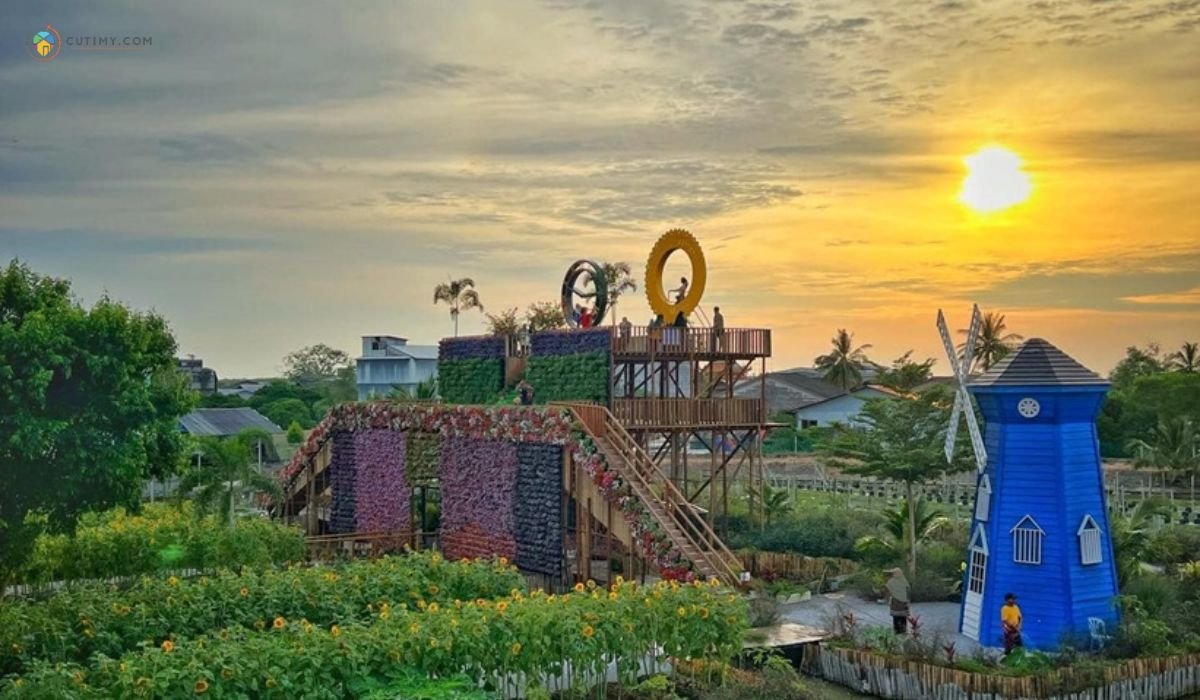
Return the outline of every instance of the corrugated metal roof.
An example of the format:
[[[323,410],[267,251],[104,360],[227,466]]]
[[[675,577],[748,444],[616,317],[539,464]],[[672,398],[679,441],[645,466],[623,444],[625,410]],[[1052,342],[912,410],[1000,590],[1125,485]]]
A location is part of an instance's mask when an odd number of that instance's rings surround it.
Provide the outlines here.
[[[969,386],[1043,386],[1074,385],[1107,385],[1107,381],[1082,365],[1044,339],[1030,338],[988,371],[971,382]]]
[[[282,433],[283,429],[252,408],[245,407],[241,408],[205,408],[197,409],[179,419],[183,431],[196,436],[232,436],[247,428],[256,428],[265,430],[270,433]]]

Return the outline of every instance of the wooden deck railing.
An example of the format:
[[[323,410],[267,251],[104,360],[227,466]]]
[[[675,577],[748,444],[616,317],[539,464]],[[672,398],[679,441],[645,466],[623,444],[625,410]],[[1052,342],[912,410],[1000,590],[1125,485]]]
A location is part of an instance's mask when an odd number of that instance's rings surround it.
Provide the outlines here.
[[[745,399],[631,398],[614,398],[612,402],[612,413],[621,424],[629,428],[649,427],[758,425],[765,421],[764,406],[762,399],[753,398]]]
[[[626,330],[616,327],[612,329],[611,351],[615,355],[694,355],[745,357],[771,356],[771,333],[770,329],[727,328],[719,335],[710,327],[658,327],[634,326]]]

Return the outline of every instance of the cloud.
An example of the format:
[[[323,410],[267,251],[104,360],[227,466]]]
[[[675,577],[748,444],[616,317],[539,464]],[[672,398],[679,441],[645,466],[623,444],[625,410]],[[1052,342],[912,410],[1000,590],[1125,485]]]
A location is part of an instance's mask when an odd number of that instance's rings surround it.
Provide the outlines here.
[[[1169,305],[1185,305],[1200,306],[1200,285],[1183,291],[1154,294],[1149,294],[1123,297],[1122,300],[1136,304]]]

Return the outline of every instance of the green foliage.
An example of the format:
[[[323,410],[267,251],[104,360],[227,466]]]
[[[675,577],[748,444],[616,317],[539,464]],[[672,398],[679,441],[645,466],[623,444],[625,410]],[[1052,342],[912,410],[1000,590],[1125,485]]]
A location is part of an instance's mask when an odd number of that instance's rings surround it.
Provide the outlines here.
[[[563,328],[566,324],[562,309],[561,303],[557,301],[532,302],[526,310],[524,318],[531,332],[536,332]]]
[[[501,311],[497,314],[485,314],[486,320],[487,331],[489,335],[510,336],[515,336],[519,330],[520,322],[518,318],[518,310],[515,306]]]
[[[351,680],[348,687],[354,697],[366,700],[393,700],[397,698],[408,700],[487,700],[499,697],[493,693],[480,689],[470,678],[461,675],[444,678],[432,679],[409,669],[402,670],[387,676],[372,676]]]
[[[237,504],[244,501],[246,495],[262,492],[278,497],[281,493],[278,480],[258,472],[254,460],[260,445],[271,442],[271,435],[260,429],[246,429],[231,439],[204,437],[196,441],[196,445],[199,464],[186,466],[177,489],[180,498],[187,496],[193,499],[202,513],[216,511],[232,528]]]
[[[304,534],[296,528],[257,518],[238,519],[232,531],[214,517],[197,517],[189,503],[177,508],[165,503],[146,504],[140,513],[131,513],[122,508],[82,515],[73,534],[41,534],[35,541],[30,557],[16,578],[23,582],[42,583],[56,580],[97,579],[153,573],[164,569],[191,568],[207,570],[219,567],[263,566],[302,559],[304,552]]]
[[[475,284],[472,279],[465,277],[436,285],[433,291],[433,301],[435,305],[440,302],[446,303],[450,308],[450,313],[454,327],[454,337],[458,336],[458,321],[460,313],[464,310],[475,309],[482,312],[483,308],[478,292],[474,288]]]
[[[217,393],[200,395],[197,406],[201,408],[238,408],[248,406],[248,403],[238,395],[224,395]]]
[[[1200,528],[1192,525],[1170,525],[1160,529],[1152,535],[1145,551],[1145,558],[1150,562],[1161,565],[1168,566],[1184,564],[1200,558]]]
[[[490,403],[503,386],[503,361],[495,358],[466,358],[468,359],[446,360],[439,362],[438,371],[439,375],[438,382],[440,394],[445,402],[459,404],[481,404]]]
[[[1135,467],[1146,467],[1173,472],[1178,476],[1195,475],[1200,471],[1200,434],[1190,418],[1186,416],[1177,416],[1171,419],[1161,418],[1151,433],[1149,439],[1136,438],[1131,441],[1127,448],[1135,458]]]
[[[609,386],[609,360],[607,352],[599,351],[556,356],[529,357],[526,379],[534,388],[536,401],[540,403],[569,400],[607,402]]]
[[[38,531],[27,523],[28,514],[39,511],[43,525],[53,531],[69,530],[78,514],[88,509],[137,504],[144,479],[172,471],[183,444],[176,420],[190,409],[193,395],[176,369],[176,343],[164,319],[152,313],[137,312],[104,296],[88,310],[71,296],[69,281],[40,276],[15,260],[0,272],[0,485],[0,571],[14,571]]]
[[[897,508],[887,508],[882,511],[883,525],[878,534],[864,536],[855,543],[855,549],[865,554],[883,555],[883,561],[893,562],[901,560],[910,549],[911,543],[909,528],[909,502],[905,501]],[[915,500],[916,537],[918,546],[927,542],[942,529],[947,528],[951,520],[926,500]]]
[[[862,556],[855,548],[856,540],[875,531],[880,521],[878,515],[868,512],[852,511],[842,508],[804,508],[782,519],[764,530],[754,529],[742,532],[730,532],[729,543],[736,548],[751,547],[764,551],[787,552],[816,557],[822,556],[858,559]]]
[[[304,429],[312,428],[316,423],[309,406],[299,399],[295,398],[284,398],[261,406],[258,411],[277,425],[284,426],[289,425],[293,422],[300,424]]]
[[[788,491],[784,488],[776,488],[764,483],[761,489],[754,493],[754,499],[762,510],[766,525],[770,525],[773,519],[778,519],[779,516],[792,512],[793,508]]]
[[[815,367],[823,371],[823,378],[847,392],[862,383],[863,370],[872,364],[864,352],[872,346],[868,344],[856,347],[853,343],[853,334],[843,329],[839,329],[831,341],[833,347],[831,351],[814,359]]]
[[[1110,510],[1110,529],[1119,583],[1122,587],[1139,574],[1146,559],[1151,539],[1151,533],[1156,519],[1167,517],[1170,512],[1170,505],[1162,499],[1150,498],[1139,502],[1128,517]]]
[[[1109,376],[1113,383],[1097,424],[1102,454],[1106,457],[1128,457],[1133,455],[1129,449],[1133,440],[1152,441],[1154,432],[1160,422],[1168,422],[1186,418],[1194,425],[1200,424],[1200,372],[1167,371],[1161,358],[1157,360],[1147,351],[1130,348],[1126,357]]]
[[[1023,338],[1019,334],[1007,333],[1006,316],[997,312],[984,312],[974,350],[974,355],[972,371],[986,371],[1009,354]],[[964,336],[968,334],[968,329],[959,329],[958,333]],[[963,350],[965,343],[958,345],[959,353]]]
[[[935,363],[934,358],[928,358],[920,362],[916,362],[911,359],[913,350],[909,350],[905,354],[893,361],[892,366],[881,371],[876,378],[877,383],[903,393],[909,393],[921,384],[929,380],[932,375],[932,368]]]
[[[345,352],[322,344],[315,344],[290,353],[283,360],[286,377],[293,382],[303,386],[311,386],[336,380],[341,372],[350,365],[350,358]]]
[[[305,436],[305,432],[299,421],[292,421],[288,426],[286,435],[288,443],[292,445],[298,445],[304,441]]]
[[[1053,663],[1050,657],[1042,651],[1030,650],[1023,647],[1017,647],[1001,661],[1002,666],[1020,675],[1029,675],[1047,671],[1053,667]]]

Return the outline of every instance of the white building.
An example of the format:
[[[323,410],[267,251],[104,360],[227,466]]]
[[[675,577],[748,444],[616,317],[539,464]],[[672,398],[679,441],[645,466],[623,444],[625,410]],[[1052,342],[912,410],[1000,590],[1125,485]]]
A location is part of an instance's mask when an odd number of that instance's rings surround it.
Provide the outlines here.
[[[851,391],[805,404],[790,411],[794,414],[796,428],[801,429],[813,427],[827,427],[835,424],[852,425],[861,411],[866,400],[876,398],[899,398],[900,394],[888,388],[876,385],[868,384]]]
[[[418,385],[435,377],[437,372],[438,346],[409,345],[407,339],[394,336],[375,335],[362,337],[362,354],[356,361],[358,400],[367,400],[374,397],[386,397],[398,389],[414,392]]]

